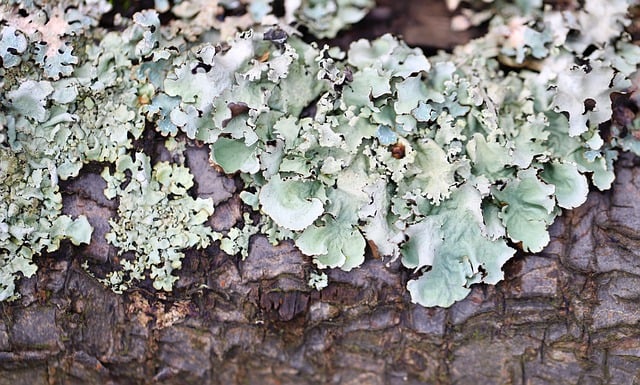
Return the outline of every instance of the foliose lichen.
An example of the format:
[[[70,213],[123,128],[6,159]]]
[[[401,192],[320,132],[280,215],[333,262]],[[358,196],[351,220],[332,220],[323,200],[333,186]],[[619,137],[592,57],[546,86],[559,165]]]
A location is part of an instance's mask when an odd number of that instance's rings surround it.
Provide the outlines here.
[[[117,32],[97,27],[97,20],[110,6],[101,0],[77,0],[63,2],[10,3],[0,6],[0,88],[0,176],[4,181],[0,189],[0,300],[14,297],[17,276],[34,274],[33,255],[57,249],[64,238],[75,244],[90,242],[91,230],[86,218],[62,216],[58,180],[74,178],[88,162],[103,162],[107,198],[118,200],[118,214],[106,239],[118,248],[121,265],[102,280],[119,292],[148,277],[157,290],[171,291],[186,248],[204,248],[216,241],[223,251],[247,257],[250,236],[263,232],[273,244],[288,238],[320,268],[351,270],[365,262],[367,244],[383,257],[397,258],[420,275],[407,283],[413,301],[425,306],[448,306],[466,296],[474,283],[495,284],[503,278],[502,265],[515,254],[514,244],[527,252],[540,252],[549,241],[548,227],[563,210],[577,207],[585,202],[590,182],[599,189],[609,189],[614,179],[613,164],[620,149],[640,153],[639,119],[617,112],[611,98],[637,104],[639,49],[624,31],[631,1],[586,0],[580,9],[557,9],[536,0],[468,2],[458,26],[490,21],[486,36],[430,58],[391,35],[353,42],[347,51],[304,42],[293,25],[302,25],[319,37],[332,37],[345,25],[359,21],[374,4],[368,0],[286,1],[283,17],[277,18],[270,0],[156,2],[156,10],[143,10],[129,19],[116,17]],[[243,227],[215,233],[206,223],[214,211],[213,201],[193,196],[193,178],[183,160],[156,162],[133,146],[145,130],[209,146],[212,162],[229,174],[239,173],[246,189],[239,194],[248,209],[263,215],[258,224],[246,213]],[[328,284],[325,273],[313,273],[308,284],[320,289]],[[169,13],[174,17],[163,25],[158,12]],[[600,134],[603,126],[611,127],[607,137]]]

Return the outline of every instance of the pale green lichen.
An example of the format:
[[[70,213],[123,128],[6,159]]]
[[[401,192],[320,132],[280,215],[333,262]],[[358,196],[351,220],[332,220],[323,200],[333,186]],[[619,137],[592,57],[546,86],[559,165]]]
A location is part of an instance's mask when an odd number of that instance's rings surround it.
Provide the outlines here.
[[[193,178],[186,167],[165,162],[159,162],[152,167],[148,156],[138,152],[133,159],[126,154],[118,159],[113,175],[106,167],[102,175],[108,184],[104,194],[108,199],[119,198],[118,217],[110,221],[112,230],[106,236],[107,240],[118,248],[118,254],[122,256],[122,269],[111,273],[104,279],[118,291],[126,290],[134,281],[144,280],[149,269],[154,288],[171,292],[174,282],[179,278],[171,273],[181,268],[184,249],[194,247],[205,248],[213,239],[219,239],[218,234],[204,224],[213,213],[214,209],[212,199],[193,198],[186,193],[193,185]],[[127,257],[129,251],[132,255]]]
[[[328,278],[327,274],[323,272],[321,273],[316,273],[314,272],[310,274],[310,279],[309,277],[308,285],[316,290],[320,291],[321,290],[328,286]]]
[[[65,127],[78,119],[71,108],[77,94],[74,82],[61,78],[70,74],[78,60],[72,53],[74,37],[97,24],[96,17],[108,8],[105,2],[94,2],[90,8],[83,2],[76,2],[76,8],[50,2],[39,8],[22,4],[27,9],[23,14],[18,14],[18,5],[6,4],[0,6],[2,29],[0,33],[0,52],[3,68],[0,72],[0,86],[2,90],[0,116],[0,235],[0,300],[16,298],[15,281],[21,275],[29,278],[37,271],[32,258],[42,252],[52,252],[58,249],[62,240],[67,239],[75,245],[90,243],[92,229],[84,215],[74,219],[62,214],[62,200],[58,185],[59,179],[65,179],[75,173],[64,166],[63,158],[75,156],[66,143]]]
[[[33,159],[29,159],[22,153],[16,153],[0,144],[0,218],[0,301],[14,297],[15,283],[19,273],[28,278],[37,271],[32,259],[35,255],[43,251],[52,252],[58,249],[62,239],[70,239],[73,244],[89,243],[93,230],[84,216],[74,219],[61,214],[62,200],[55,175],[51,171],[55,171],[51,163],[41,159],[40,163]]]
[[[374,0],[289,0],[285,2],[285,18],[287,22],[297,21],[309,29],[311,33],[320,38],[333,37],[347,25],[354,24],[362,19],[375,4]]]
[[[614,182],[613,163],[620,148],[640,153],[636,135],[640,128],[639,118],[620,128],[613,121],[611,138],[602,138],[598,127],[612,119],[611,96],[614,92],[637,100],[639,50],[623,32],[629,1],[586,0],[582,9],[560,11],[536,1],[465,1],[457,26],[490,20],[486,36],[431,58],[391,36],[353,42],[347,51],[305,43],[291,24],[302,25],[319,37],[333,36],[345,25],[361,20],[374,3],[369,0],[285,0],[283,19],[274,17],[271,0],[155,2],[156,10],[142,10],[130,20],[116,17],[117,33],[96,28],[98,17],[110,7],[101,0],[74,0],[70,2],[11,2],[0,6],[0,88],[0,175],[5,181],[0,190],[0,300],[14,297],[17,276],[34,274],[33,255],[57,249],[64,238],[74,244],[90,242],[91,230],[86,218],[64,217],[57,179],[74,179],[88,162],[105,162],[106,197],[117,200],[118,210],[106,239],[118,249],[120,264],[102,280],[118,292],[150,277],[156,290],[172,291],[187,248],[205,248],[216,241],[221,251],[248,257],[251,236],[263,232],[273,244],[288,238],[320,268],[352,269],[364,263],[367,243],[381,256],[395,258],[421,274],[407,284],[413,301],[426,306],[447,306],[465,297],[474,283],[494,284],[503,278],[502,266],[515,252],[508,241],[534,253],[549,243],[548,227],[563,209],[575,208],[585,202],[589,181],[602,190]],[[239,194],[246,205],[263,216],[258,223],[245,213],[243,224],[218,234],[206,224],[214,211],[213,201],[193,196],[193,178],[184,161],[186,140],[209,146],[212,161],[228,173],[239,173],[247,188]],[[151,164],[151,158],[133,148],[146,127],[170,138],[166,145],[172,159]],[[327,285],[326,273],[313,273],[308,284],[318,290]],[[163,26],[158,12],[169,12],[175,17]],[[450,7],[459,8],[460,2],[448,1]]]

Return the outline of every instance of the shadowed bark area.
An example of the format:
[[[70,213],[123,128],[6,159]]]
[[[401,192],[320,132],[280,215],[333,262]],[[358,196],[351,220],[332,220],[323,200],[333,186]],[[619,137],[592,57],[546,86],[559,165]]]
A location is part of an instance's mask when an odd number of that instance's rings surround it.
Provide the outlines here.
[[[174,294],[153,293],[148,282],[122,296],[110,292],[79,265],[88,260],[95,275],[102,274],[101,267],[117,265],[116,250],[103,239],[118,205],[103,197],[104,182],[90,166],[83,175],[64,187],[64,213],[87,215],[95,229],[91,245],[75,249],[68,244],[58,253],[38,258],[38,275],[20,282],[21,299],[13,303],[0,303],[0,385],[41,384],[520,384],[640,384],[640,204],[640,159],[625,153],[616,165],[617,179],[611,192],[592,192],[583,207],[564,213],[551,228],[552,242],[541,254],[517,256],[505,269],[506,280],[495,286],[476,285],[468,298],[447,309],[427,309],[411,304],[405,285],[408,272],[396,263],[369,258],[363,266],[350,272],[330,271],[330,285],[319,293],[306,286],[314,265],[289,242],[273,248],[264,237],[253,237],[249,258],[243,260],[223,254],[215,244],[203,251],[188,251]],[[209,223],[221,232],[241,222],[244,209],[237,197],[238,182],[211,169],[206,148],[190,147],[185,156],[198,184],[193,193],[216,201],[216,212]],[[369,18],[369,22],[383,13],[389,31],[399,6],[387,0]],[[361,25],[343,39],[366,35]],[[163,150],[156,147],[154,157],[163,159]]]

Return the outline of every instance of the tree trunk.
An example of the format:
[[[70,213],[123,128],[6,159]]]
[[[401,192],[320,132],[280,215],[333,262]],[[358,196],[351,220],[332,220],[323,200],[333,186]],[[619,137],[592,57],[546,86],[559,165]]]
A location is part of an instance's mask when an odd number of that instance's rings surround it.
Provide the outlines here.
[[[640,204],[640,160],[625,153],[616,166],[617,179],[611,192],[592,192],[583,207],[564,213],[551,228],[552,242],[541,254],[516,256],[505,268],[505,280],[496,286],[476,285],[468,298],[447,309],[428,309],[411,304],[405,285],[409,273],[398,263],[370,258],[362,267],[349,272],[330,271],[330,285],[321,292],[312,291],[306,284],[314,265],[288,242],[274,248],[262,237],[253,237],[249,258],[243,261],[226,255],[213,245],[203,252],[188,252],[174,295],[164,295],[138,288],[123,295],[113,294],[80,266],[87,258],[96,266],[115,262],[115,250],[100,238],[109,230],[107,219],[115,213],[115,205],[100,196],[100,179],[95,169],[65,187],[65,211],[71,214],[88,213],[95,229],[94,241],[86,248],[63,247],[59,253],[38,259],[38,275],[20,282],[21,299],[13,303],[0,303],[0,385],[41,384],[492,384],[640,384]],[[192,149],[187,158],[198,183],[198,195],[212,197],[220,203],[211,223],[219,229],[229,228],[243,216],[234,181],[211,170],[200,150]],[[412,27],[394,25],[397,32],[404,32],[413,44],[450,46],[458,37],[415,33],[416,24],[430,22],[413,18]],[[395,6],[381,7],[370,18],[392,19]]]

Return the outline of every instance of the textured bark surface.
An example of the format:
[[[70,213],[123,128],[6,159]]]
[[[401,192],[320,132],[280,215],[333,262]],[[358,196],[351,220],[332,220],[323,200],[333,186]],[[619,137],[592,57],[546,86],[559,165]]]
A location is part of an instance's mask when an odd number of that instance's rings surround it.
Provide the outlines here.
[[[262,236],[253,238],[249,258],[243,261],[223,254],[215,245],[202,252],[188,252],[175,293],[162,296],[143,287],[120,296],[111,292],[79,267],[87,259],[98,276],[101,267],[117,264],[116,251],[103,240],[116,206],[101,195],[103,182],[94,169],[64,187],[65,212],[72,214],[86,213],[95,229],[92,245],[80,249],[66,246],[58,253],[38,259],[38,275],[20,282],[21,299],[13,303],[0,303],[0,385],[43,384],[469,384],[640,384],[640,212],[640,160],[625,154],[617,164],[617,179],[611,192],[592,192],[584,206],[562,215],[551,228],[552,242],[540,255],[519,255],[505,267],[506,280],[496,286],[475,286],[470,297],[448,309],[426,309],[412,304],[404,286],[409,274],[398,264],[369,258],[364,266],[349,273],[330,271],[330,285],[321,292],[312,291],[306,283],[314,266],[289,243],[273,248]],[[206,149],[190,148],[186,158],[197,180],[196,194],[213,198],[218,204],[211,224],[220,231],[241,221],[243,209],[238,198],[236,181],[209,168]],[[165,155],[149,141],[144,146],[159,160]],[[393,12],[391,5],[376,12]]]

